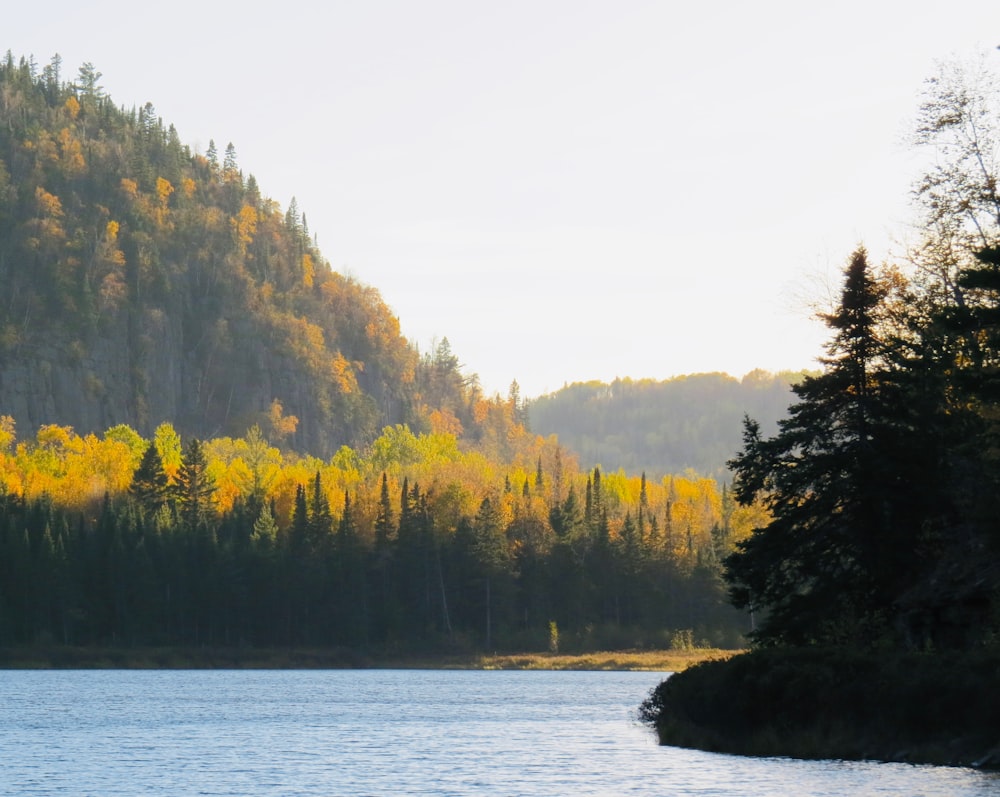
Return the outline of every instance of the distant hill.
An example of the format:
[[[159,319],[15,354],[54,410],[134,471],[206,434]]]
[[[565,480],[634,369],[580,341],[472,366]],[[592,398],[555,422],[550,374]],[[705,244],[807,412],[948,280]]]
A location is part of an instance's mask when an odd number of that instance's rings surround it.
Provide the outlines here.
[[[460,423],[469,412],[467,389],[446,346],[421,359],[376,290],[331,270],[310,236],[305,217],[292,199],[286,212],[238,165],[233,144],[196,155],[148,103],[139,109],[118,108],[99,86],[100,73],[86,63],[73,83],[62,80],[58,55],[44,69],[8,53],[0,68],[0,415],[10,415],[27,435],[43,424],[71,425],[82,434],[125,422],[147,437],[158,423],[169,419],[183,434],[203,437],[243,433],[253,422],[299,450],[327,457],[343,445],[369,442],[385,425],[399,423],[426,429],[431,411],[442,408]]]
[[[543,435],[557,434],[561,444],[579,455],[581,467],[600,466],[604,471],[646,472],[650,478],[687,471],[726,480],[725,464],[741,446],[742,420],[745,413],[760,422],[764,434],[773,434],[794,397],[789,387],[802,379],[804,372],[783,372],[775,374],[757,370],[740,379],[721,373],[692,374],[663,381],[620,379],[609,384],[600,382],[575,383],[529,402],[527,408],[531,431]]]

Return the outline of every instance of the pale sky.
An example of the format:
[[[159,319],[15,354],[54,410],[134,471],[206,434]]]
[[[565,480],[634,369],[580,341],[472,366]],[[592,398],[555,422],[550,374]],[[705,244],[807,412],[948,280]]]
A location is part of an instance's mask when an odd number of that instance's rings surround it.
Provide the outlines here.
[[[838,289],[840,269],[860,242],[875,261],[889,257],[915,217],[908,199],[918,160],[908,140],[923,84],[939,61],[985,53],[1000,66],[1000,4],[993,0],[804,2],[800,0],[689,2],[626,0],[421,0],[327,0],[324,4],[191,1],[148,4],[122,0],[53,1],[4,9],[2,48],[46,64],[58,52],[66,81],[87,61],[102,73],[101,85],[121,107],[147,103],[197,152],[234,143],[240,167],[285,209],[294,195],[331,266],[377,288],[400,321],[403,334],[423,350],[446,336],[467,373],[478,373],[485,392],[505,394],[515,378],[528,398],[576,381],[653,378],[719,370],[739,377],[754,369],[814,368],[827,334],[808,309],[826,284]]]

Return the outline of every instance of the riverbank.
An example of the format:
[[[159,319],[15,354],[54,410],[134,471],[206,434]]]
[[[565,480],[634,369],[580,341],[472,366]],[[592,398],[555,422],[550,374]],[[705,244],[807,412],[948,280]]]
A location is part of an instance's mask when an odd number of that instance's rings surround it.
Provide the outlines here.
[[[345,648],[299,649],[200,648],[104,648],[57,646],[31,646],[27,647],[0,648],[0,669],[373,669],[562,670],[629,670],[663,672],[680,672],[698,663],[732,657],[737,651],[701,649],[646,651],[603,651],[573,654],[534,653],[394,656],[365,654]]]
[[[642,705],[639,715],[656,729],[661,744],[745,755],[821,759],[872,760],[1000,768],[1000,652],[951,654],[860,653],[855,651],[806,649],[802,650],[760,650],[719,661],[704,662],[662,682]]]

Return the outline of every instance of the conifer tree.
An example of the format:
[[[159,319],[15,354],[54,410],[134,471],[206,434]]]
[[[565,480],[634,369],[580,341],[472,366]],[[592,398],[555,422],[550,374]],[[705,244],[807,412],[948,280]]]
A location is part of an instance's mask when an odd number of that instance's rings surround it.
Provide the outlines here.
[[[168,497],[168,478],[163,466],[162,460],[155,443],[150,442],[147,447],[140,463],[134,474],[129,490],[130,495],[137,501],[150,516],[154,515],[166,501]]]
[[[211,498],[216,489],[214,484],[207,471],[207,460],[201,441],[193,437],[184,450],[180,467],[178,471],[174,492],[175,499],[178,505],[181,518],[190,528],[201,526],[214,514],[211,504]]]
[[[918,496],[896,481],[897,463],[908,455],[906,419],[899,416],[896,376],[890,365],[882,321],[887,288],[872,275],[864,249],[859,249],[850,257],[838,308],[823,318],[833,332],[821,376],[808,377],[793,389],[798,398],[774,438],[762,439],[758,423],[745,419],[743,450],[729,463],[735,474],[734,491],[740,503],[749,504],[761,495],[774,519],[742,542],[726,562],[726,576],[735,605],[750,609],[765,607],[769,614],[755,635],[762,642],[872,641],[889,632],[895,603],[911,576],[920,524],[911,507]]]

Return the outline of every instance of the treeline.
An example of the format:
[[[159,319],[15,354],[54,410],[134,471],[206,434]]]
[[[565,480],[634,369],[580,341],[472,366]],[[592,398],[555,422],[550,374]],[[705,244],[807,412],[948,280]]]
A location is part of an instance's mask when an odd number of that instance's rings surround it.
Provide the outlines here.
[[[242,438],[188,439],[185,444],[170,424],[161,424],[150,441],[123,425],[81,437],[68,427],[43,426],[32,440],[18,441],[11,418],[0,421],[0,646],[48,642],[77,645],[156,645],[335,646],[385,652],[661,646],[705,641],[717,645],[739,645],[746,619],[726,604],[720,562],[759,519],[759,508],[737,508],[728,490],[709,479],[670,477],[648,484],[645,478],[581,470],[557,444],[515,428],[510,459],[492,459],[448,433],[414,434],[404,426],[389,427],[363,452],[344,447],[328,461],[299,455],[270,446],[256,425]]]
[[[596,381],[572,384],[526,403],[531,429],[542,435],[554,434],[587,465],[635,473],[660,474],[681,473],[688,469],[720,479],[727,478],[726,463],[740,444],[740,421],[745,414],[758,419],[766,433],[775,431],[793,397],[790,387],[804,378],[804,372],[769,373],[757,369],[740,379],[721,373],[692,374],[665,380],[619,378],[610,384]]]

